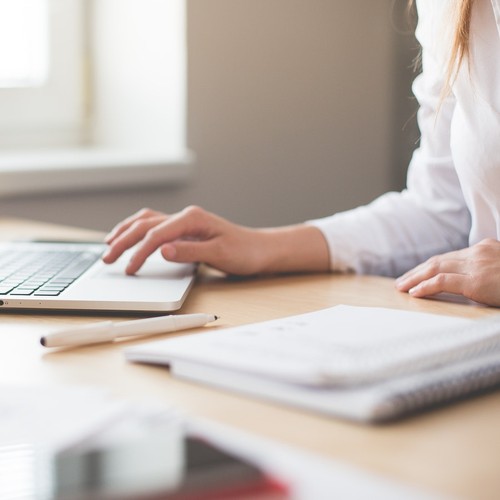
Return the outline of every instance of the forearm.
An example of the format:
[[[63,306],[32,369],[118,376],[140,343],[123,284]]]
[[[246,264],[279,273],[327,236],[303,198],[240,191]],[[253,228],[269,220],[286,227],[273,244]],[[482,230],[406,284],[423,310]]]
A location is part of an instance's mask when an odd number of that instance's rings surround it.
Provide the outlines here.
[[[322,232],[315,227],[302,224],[277,228],[257,230],[260,244],[256,246],[260,261],[259,267],[263,273],[304,272],[325,272],[329,270],[329,264],[330,260],[328,246]]]

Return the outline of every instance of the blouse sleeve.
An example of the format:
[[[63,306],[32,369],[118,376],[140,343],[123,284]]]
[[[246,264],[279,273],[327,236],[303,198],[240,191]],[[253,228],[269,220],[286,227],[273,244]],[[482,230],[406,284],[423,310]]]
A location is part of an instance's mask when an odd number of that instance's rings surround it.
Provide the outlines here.
[[[322,231],[329,246],[331,269],[338,271],[353,271],[359,273],[398,276],[431,256],[467,246],[471,223],[469,214],[454,166],[450,146],[450,128],[455,106],[455,99],[452,94],[441,100],[446,62],[442,31],[445,12],[441,5],[448,3],[431,0],[421,0],[417,3],[419,18],[416,34],[422,48],[422,73],[414,80],[413,91],[420,105],[417,117],[421,136],[419,148],[415,150],[408,170],[407,188],[401,192],[386,193],[368,205],[320,219],[308,222]]]

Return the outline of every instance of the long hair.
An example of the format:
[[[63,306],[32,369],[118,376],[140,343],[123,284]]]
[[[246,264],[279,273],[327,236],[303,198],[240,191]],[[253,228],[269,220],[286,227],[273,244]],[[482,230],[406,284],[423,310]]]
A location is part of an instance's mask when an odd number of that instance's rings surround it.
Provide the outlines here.
[[[453,0],[453,19],[454,25],[449,58],[447,67],[444,92],[448,94],[461,66],[466,59],[469,63],[470,49],[470,33],[472,9],[475,0]],[[409,0],[409,9],[413,6],[415,0]]]

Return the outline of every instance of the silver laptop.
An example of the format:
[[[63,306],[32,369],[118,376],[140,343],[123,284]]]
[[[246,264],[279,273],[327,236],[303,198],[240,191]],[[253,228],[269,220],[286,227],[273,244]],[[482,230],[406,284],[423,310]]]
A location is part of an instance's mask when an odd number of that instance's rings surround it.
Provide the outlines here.
[[[98,243],[58,242],[0,242],[0,310],[24,310],[112,311],[123,312],[156,312],[165,313],[179,309],[182,305],[194,281],[196,266],[189,264],[178,264],[165,261],[159,252],[154,253],[135,276],[127,276],[124,270],[130,256],[130,251],[124,254],[115,264],[105,265],[100,258],[106,248],[105,244]]]

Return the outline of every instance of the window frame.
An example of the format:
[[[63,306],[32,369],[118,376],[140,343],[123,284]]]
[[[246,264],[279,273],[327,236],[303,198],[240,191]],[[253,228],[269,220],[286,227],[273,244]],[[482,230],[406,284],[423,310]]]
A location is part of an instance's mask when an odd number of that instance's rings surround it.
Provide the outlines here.
[[[8,144],[0,142],[0,198],[54,192],[129,188],[133,186],[159,185],[185,182],[192,177],[195,156],[186,147],[186,11],[185,0],[170,0],[166,3],[148,0],[71,0],[81,8],[78,12],[81,31],[77,73],[80,81],[77,87],[81,96],[70,117],[48,127],[42,120],[44,130],[34,127],[23,129],[11,127]],[[129,8],[129,23],[135,22],[134,12],[140,4],[146,16],[142,23],[143,36],[137,38],[138,48],[150,56],[151,70],[156,86],[149,92],[147,68],[143,79],[130,82],[125,99],[119,100],[102,77],[109,60],[120,60],[115,51],[120,47],[120,36],[126,36],[127,26],[124,33],[112,35],[116,25],[105,25],[113,20],[112,9],[120,7],[121,14]],[[169,16],[172,30],[171,37],[158,42],[150,38],[155,35],[162,36],[166,20],[158,20],[153,11],[144,6],[149,2],[151,7],[160,9],[175,8]],[[156,95],[164,86],[157,78],[171,78],[173,84],[168,97]],[[175,47],[170,55],[157,52],[165,40]],[[168,68],[158,73],[153,66],[157,60],[167,60]],[[52,4],[66,3],[70,0],[50,0]],[[124,66],[115,68],[114,74],[122,74]],[[146,109],[143,115],[136,119],[138,109]],[[169,126],[176,128],[169,134]],[[123,127],[124,121],[131,126]]]
[[[80,143],[85,125],[84,108],[84,83],[85,79],[83,62],[84,48],[84,27],[80,20],[84,15],[84,0],[48,0],[47,5],[48,11],[49,37],[48,49],[49,69],[46,82],[38,86],[31,86],[0,88],[0,148],[4,149],[64,146],[73,146]]]

